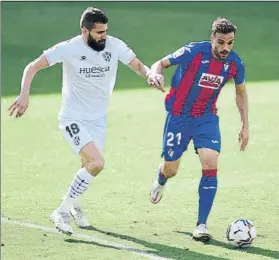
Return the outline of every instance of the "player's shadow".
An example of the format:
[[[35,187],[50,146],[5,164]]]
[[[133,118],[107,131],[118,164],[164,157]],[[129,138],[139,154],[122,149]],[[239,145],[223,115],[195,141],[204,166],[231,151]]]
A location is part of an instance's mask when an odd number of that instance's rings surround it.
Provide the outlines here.
[[[279,251],[276,251],[253,246],[249,248],[243,249],[237,249],[228,243],[223,242],[215,239],[211,239],[211,240],[208,244],[219,247],[222,247],[231,250],[240,250],[245,252],[246,253],[251,254],[264,256],[276,259],[279,259]],[[177,233],[181,234],[192,237],[192,233],[188,232],[174,231]]]
[[[92,226],[84,229],[91,230],[97,232],[116,238],[132,242],[143,246],[152,250],[141,250],[130,247],[128,248],[124,248],[120,246],[116,246],[110,245],[104,243],[92,241],[86,241],[78,239],[65,239],[65,242],[74,243],[80,243],[89,244],[102,247],[114,249],[119,250],[131,251],[136,252],[143,254],[152,254],[161,257],[174,259],[181,260],[194,260],[198,259],[211,260],[227,260],[227,258],[217,257],[196,252],[191,251],[187,248],[184,249],[168,245],[146,241],[141,239],[126,235],[119,234],[111,232],[107,232]]]

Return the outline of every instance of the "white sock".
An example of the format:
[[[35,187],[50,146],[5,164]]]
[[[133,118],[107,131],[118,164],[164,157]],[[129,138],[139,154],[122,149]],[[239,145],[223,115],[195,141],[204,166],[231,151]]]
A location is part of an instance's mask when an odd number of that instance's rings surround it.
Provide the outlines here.
[[[79,198],[80,197],[76,197],[73,201],[73,206],[74,208],[79,207],[81,207],[81,202]],[[66,199],[66,194],[62,199],[62,201]]]
[[[76,197],[73,203],[73,207],[75,208],[76,207],[81,207],[81,203],[79,197]]]
[[[87,189],[89,185],[93,178],[93,176],[87,172],[86,168],[81,168],[77,173],[74,178],[70,186],[66,195],[63,199],[62,203],[60,205],[57,210],[60,211],[68,213],[70,209],[73,205],[77,197],[84,193]]]

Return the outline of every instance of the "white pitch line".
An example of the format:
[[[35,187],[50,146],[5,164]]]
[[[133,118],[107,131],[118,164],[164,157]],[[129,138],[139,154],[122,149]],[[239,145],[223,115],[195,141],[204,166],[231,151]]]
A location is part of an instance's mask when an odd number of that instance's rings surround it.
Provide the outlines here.
[[[135,248],[130,247],[125,245],[113,242],[110,242],[106,240],[94,237],[89,235],[78,233],[73,233],[69,238],[73,237],[85,239],[88,241],[91,241],[97,243],[101,245],[112,247],[125,251],[132,252],[139,255],[146,257],[152,260],[168,260],[171,258],[168,258],[160,257],[154,254],[146,252],[142,250]],[[1,222],[3,222],[24,227],[37,229],[58,234],[62,235],[54,228],[30,223],[14,220],[9,220],[11,219],[1,217]]]

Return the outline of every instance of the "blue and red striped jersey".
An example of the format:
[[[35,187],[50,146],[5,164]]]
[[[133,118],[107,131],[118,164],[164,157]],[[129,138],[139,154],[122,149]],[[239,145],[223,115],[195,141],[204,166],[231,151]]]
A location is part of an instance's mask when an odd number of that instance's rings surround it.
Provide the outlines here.
[[[245,81],[244,64],[238,55],[232,50],[225,60],[217,60],[213,58],[210,41],[194,42],[184,46],[169,56],[170,63],[173,65],[178,65],[172,79],[170,92],[166,95],[165,102],[166,110],[170,113],[181,116],[182,115],[194,117],[209,113],[217,113],[216,102],[221,90],[227,82],[233,78],[237,86]]]

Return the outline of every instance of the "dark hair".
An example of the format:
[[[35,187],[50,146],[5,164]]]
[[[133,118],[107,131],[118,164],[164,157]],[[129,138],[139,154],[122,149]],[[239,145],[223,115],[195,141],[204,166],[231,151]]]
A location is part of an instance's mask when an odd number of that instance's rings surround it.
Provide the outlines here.
[[[235,25],[229,20],[223,17],[219,17],[213,22],[212,27],[212,34],[215,35],[217,33],[227,34],[232,32],[236,33],[237,27],[236,25]]]
[[[84,27],[90,30],[94,27],[96,23],[106,24],[108,22],[108,18],[107,17],[102,10],[98,9],[99,8],[88,7],[83,13],[81,16],[80,23],[80,27],[82,28]]]

